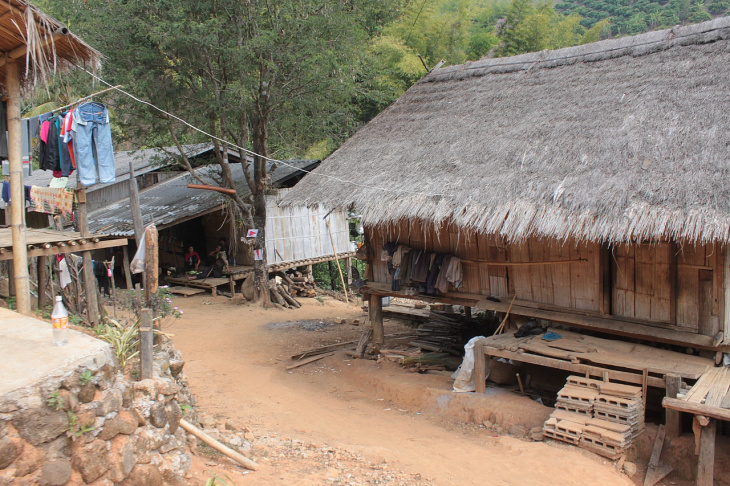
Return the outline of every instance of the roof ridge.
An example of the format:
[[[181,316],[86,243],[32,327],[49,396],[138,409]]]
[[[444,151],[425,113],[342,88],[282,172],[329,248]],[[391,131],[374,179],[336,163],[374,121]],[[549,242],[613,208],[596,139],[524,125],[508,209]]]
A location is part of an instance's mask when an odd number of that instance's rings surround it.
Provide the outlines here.
[[[444,67],[433,71],[418,82],[434,82],[497,73],[503,73],[554,67],[582,62],[595,62],[629,55],[635,57],[649,54],[679,46],[709,43],[724,39],[730,39],[730,15],[700,23],[649,32],[633,36],[604,40],[587,44],[552,50],[547,50],[507,57],[495,58],[483,58],[477,61],[470,61],[464,64]]]

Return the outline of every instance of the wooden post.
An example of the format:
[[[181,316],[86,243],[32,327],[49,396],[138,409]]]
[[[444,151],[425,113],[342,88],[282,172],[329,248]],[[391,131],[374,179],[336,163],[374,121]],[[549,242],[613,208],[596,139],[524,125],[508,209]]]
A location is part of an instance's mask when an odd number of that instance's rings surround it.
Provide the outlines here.
[[[384,345],[384,329],[382,313],[382,296],[374,294],[370,296],[369,305],[369,318],[373,331],[373,343],[377,345]]]
[[[712,290],[712,272],[704,270],[700,270],[699,274],[700,278],[699,285],[699,327],[698,332],[703,335],[710,336],[715,336],[719,331],[719,322],[712,318],[713,299]]]
[[[129,259],[128,246],[124,245],[123,248],[123,268],[125,277],[126,285],[127,290],[131,290],[133,287],[131,276],[130,263]]]
[[[8,296],[12,297],[16,296],[15,279],[14,262],[8,262]]]
[[[99,311],[97,297],[97,285],[96,278],[93,271],[93,265],[90,251],[82,251],[84,286],[86,295],[87,313],[89,321],[93,326],[99,324]],[[88,222],[86,202],[86,189],[81,189],[77,191],[77,196],[79,205],[78,210],[78,221],[79,231],[83,237],[88,237],[90,234],[88,226]]]
[[[154,338],[152,309],[142,309],[141,314],[141,321],[139,329],[140,341],[140,361],[141,365],[140,376],[141,379],[149,379],[153,378],[153,342]]]
[[[665,410],[665,429],[666,437],[671,440],[680,436],[681,434],[681,415],[679,411],[667,408]],[[681,376],[674,374],[668,374],[665,376],[666,388],[666,396],[670,398],[676,398],[680,388],[681,382]]]
[[[139,247],[144,230],[141,210],[139,204],[138,186],[134,171],[133,162],[130,158],[129,165],[129,191],[130,205],[137,247]]]
[[[472,317],[472,308],[468,306],[464,306],[464,317],[468,319],[471,319]]]
[[[147,305],[150,305],[151,295],[157,292],[158,284],[158,233],[155,226],[151,224],[145,231],[145,249],[146,253],[145,262],[145,297]]]
[[[480,340],[475,343],[474,350],[474,370],[473,374],[475,381],[475,389],[476,393],[486,393],[486,358],[482,341]]]
[[[723,305],[722,312],[723,320],[722,324],[724,336],[724,343],[730,343],[730,245],[724,245],[722,263],[722,277],[723,287],[721,290]]]
[[[342,285],[346,303],[349,307],[348,287],[345,282],[341,268],[339,264],[339,260],[335,245],[335,243],[329,219],[327,219],[326,222],[331,241],[335,261],[340,278]]]
[[[16,308],[19,313],[26,315],[31,314],[28,262],[24,220],[25,200],[22,167],[22,147],[20,109],[20,74],[18,65],[10,60],[6,65],[7,117],[9,162],[10,176],[11,214],[11,227],[13,250],[13,276],[16,294]]]
[[[346,272],[347,282],[347,286],[348,290],[351,287],[352,283],[352,258],[348,256],[345,260]]]
[[[709,419],[708,425],[701,428],[700,451],[698,463],[697,482],[697,486],[712,486],[714,477],[714,468],[715,444],[717,419]]]
[[[38,287],[38,308],[43,308],[47,303],[47,295],[48,265],[48,261],[47,257],[43,256],[39,256],[37,259]]]

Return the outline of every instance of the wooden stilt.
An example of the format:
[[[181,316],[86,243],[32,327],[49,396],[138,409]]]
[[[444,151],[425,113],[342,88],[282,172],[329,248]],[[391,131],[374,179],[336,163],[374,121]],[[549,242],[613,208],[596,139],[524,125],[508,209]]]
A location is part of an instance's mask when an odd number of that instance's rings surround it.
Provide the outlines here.
[[[141,321],[139,329],[140,341],[140,361],[141,365],[140,376],[141,379],[153,379],[153,324],[152,309],[142,309],[141,314]]]
[[[464,306],[464,314],[465,318],[470,319],[472,316],[472,308],[468,306]]]
[[[486,358],[483,345],[481,341],[476,341],[474,349],[474,370],[473,375],[475,379],[475,389],[476,393],[486,393]]]
[[[384,329],[382,313],[382,297],[378,295],[371,295],[369,303],[369,318],[373,331],[373,343],[377,345],[384,345]]]
[[[698,463],[697,482],[697,486],[712,486],[714,477],[714,468],[715,444],[717,419],[709,419],[709,424],[701,428],[700,451]]]
[[[11,213],[11,226],[13,249],[13,258],[14,282],[16,294],[16,308],[19,313],[26,315],[31,315],[29,276],[24,217],[24,203],[25,199],[23,183],[22,162],[22,149],[20,109],[20,74],[18,65],[12,61],[8,61],[6,65],[7,122],[10,177]]]
[[[47,257],[43,256],[39,256],[37,259],[38,285],[38,308],[42,308],[48,304],[47,297],[46,292],[47,294],[48,266],[48,261]]]
[[[679,411],[667,408],[665,411],[665,429],[666,437],[671,440],[680,436],[681,434],[681,416]],[[681,378],[679,375],[671,374],[665,375],[666,389],[666,396],[670,398],[676,398],[680,388]]]
[[[131,276],[130,263],[129,259],[128,246],[124,245],[123,248],[123,269],[125,277],[126,285],[127,290],[131,290],[133,287]]]
[[[87,311],[87,316],[91,324],[95,326],[99,323],[99,312],[97,296],[97,282],[93,270],[92,256],[90,251],[82,251],[84,285],[86,297]],[[77,191],[77,196],[79,204],[78,213],[79,218],[78,223],[81,236],[90,236],[88,225],[87,209],[86,204],[86,189],[81,189]]]

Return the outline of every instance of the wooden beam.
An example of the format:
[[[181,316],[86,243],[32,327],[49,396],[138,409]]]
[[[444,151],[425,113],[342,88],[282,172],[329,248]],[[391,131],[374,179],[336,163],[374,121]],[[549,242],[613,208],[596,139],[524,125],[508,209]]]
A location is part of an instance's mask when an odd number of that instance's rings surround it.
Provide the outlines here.
[[[123,248],[123,259],[122,263],[125,277],[126,286],[127,290],[131,290],[133,288],[131,276],[129,255],[128,250],[128,246],[124,245]]]
[[[206,185],[196,184],[187,184],[187,188],[202,190],[207,190],[217,192],[228,195],[235,196],[237,191],[234,189],[225,188]]]
[[[505,266],[509,267],[514,266],[546,266],[553,265],[572,264],[588,262],[588,259],[580,258],[579,259],[552,261],[521,262],[498,262],[479,260],[469,260],[461,259],[461,262],[466,263],[482,264],[488,266]]]
[[[723,263],[722,268],[723,274],[722,278],[723,284],[723,295],[724,299],[723,314],[724,318],[722,324],[724,336],[723,343],[730,343],[730,245],[724,245],[723,252]]]
[[[24,216],[25,198],[23,183],[22,160],[22,149],[20,109],[20,74],[18,65],[13,61],[6,64],[7,119],[10,180],[11,210],[11,225],[13,248],[13,260],[14,280],[16,295],[16,309],[20,314],[31,315],[29,278]]]
[[[369,312],[369,318],[373,331],[373,343],[377,345],[384,345],[384,329],[382,313],[382,297],[378,295],[371,295],[368,308]]]
[[[653,486],[659,480],[657,477],[659,470],[659,461],[663,447],[665,436],[665,430],[663,425],[659,425],[652,452],[648,464],[644,482],[644,486]]]
[[[37,304],[38,308],[43,308],[47,303],[47,294],[48,266],[48,262],[47,257],[41,256],[37,257],[38,291],[38,299]]]
[[[662,407],[669,408],[682,412],[698,415],[702,415],[708,417],[726,421],[730,421],[730,409],[708,406],[704,404],[690,402],[680,399],[665,397],[662,401]]]
[[[119,246],[122,246],[126,248],[127,240],[125,237],[124,239],[102,240],[96,243],[88,243],[85,245],[70,246],[63,244],[65,246],[46,248],[38,248],[27,252],[28,257],[46,256],[69,253],[76,253]],[[1,254],[0,255],[0,261],[9,260],[13,259],[14,252],[11,250]]]
[[[475,343],[474,350],[474,369],[475,389],[476,393],[482,394],[486,392],[486,357],[483,340],[480,340]]]
[[[485,355],[498,357],[552,368],[584,374],[587,373],[591,376],[603,377],[604,373],[608,373],[609,379],[634,384],[641,385],[643,381],[642,374],[620,371],[579,363],[574,363],[559,359],[536,355],[528,353],[519,353],[487,346],[483,346]],[[651,376],[647,376],[647,384],[652,387],[665,388],[665,383],[664,379]]]

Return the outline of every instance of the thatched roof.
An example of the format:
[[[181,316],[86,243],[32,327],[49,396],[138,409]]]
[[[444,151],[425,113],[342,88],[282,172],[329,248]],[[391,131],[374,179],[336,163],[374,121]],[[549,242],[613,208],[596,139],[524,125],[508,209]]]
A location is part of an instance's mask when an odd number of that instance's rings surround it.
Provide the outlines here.
[[[331,177],[308,176],[290,192],[283,204],[324,204],[331,207],[355,205],[369,225],[414,218],[440,223],[450,220],[460,226],[517,239],[535,236],[610,241],[669,238],[693,241],[730,241],[730,17],[704,23],[564,49],[497,59],[488,59],[436,70],[408,90],[402,97],[354,135],[314,172]],[[357,182],[343,183],[334,178]]]
[[[32,84],[45,80],[48,75],[71,68],[76,64],[95,70],[101,58],[99,53],[69,31],[57,20],[47,15],[26,0],[1,0],[0,5],[0,56],[4,67],[6,55],[17,59],[26,84]],[[5,85],[5,68],[0,66],[0,88]],[[27,50],[22,49],[27,45]]]

